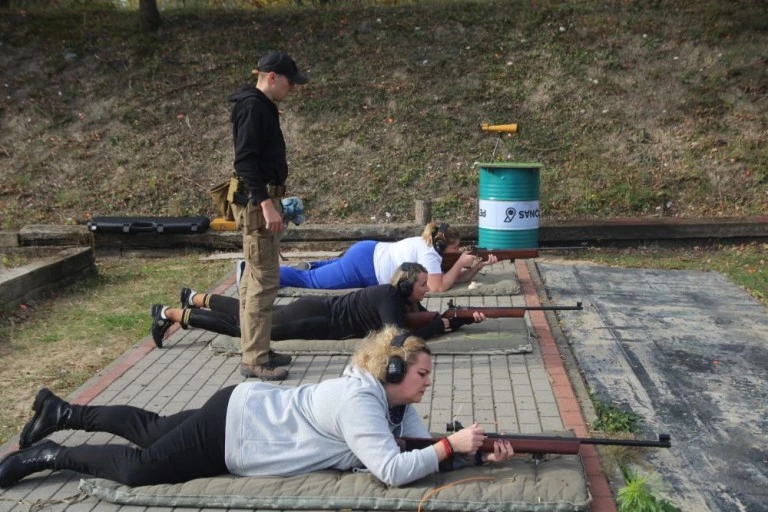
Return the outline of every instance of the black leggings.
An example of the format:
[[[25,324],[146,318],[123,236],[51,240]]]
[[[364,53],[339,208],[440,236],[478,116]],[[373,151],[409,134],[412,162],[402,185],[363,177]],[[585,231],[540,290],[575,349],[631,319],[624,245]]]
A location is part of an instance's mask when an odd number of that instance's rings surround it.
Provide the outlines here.
[[[274,306],[272,320],[271,340],[276,341],[288,339],[331,339],[330,322],[328,309],[322,297],[306,296],[298,299],[289,304]],[[210,309],[187,309],[183,315],[182,328],[190,327],[201,328],[209,331],[240,338],[239,313],[239,300],[228,296],[209,294],[206,298],[206,304]]]
[[[67,469],[93,476],[112,480],[130,486],[185,482],[197,478],[214,476],[227,473],[225,461],[225,434],[227,406],[235,385],[218,390],[200,409],[184,411],[164,417],[152,412],[130,406],[88,406],[72,405],[72,414],[66,428],[94,432],[105,432],[118,435],[139,447],[116,444],[63,447],[55,459],[55,469]]]

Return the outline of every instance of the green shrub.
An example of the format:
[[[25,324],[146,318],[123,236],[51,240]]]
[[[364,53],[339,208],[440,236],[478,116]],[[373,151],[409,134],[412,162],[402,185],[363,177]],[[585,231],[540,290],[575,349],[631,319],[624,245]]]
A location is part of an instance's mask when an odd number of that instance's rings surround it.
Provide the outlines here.
[[[658,496],[650,482],[650,476],[641,476],[636,472],[628,469],[624,469],[624,475],[627,482],[626,486],[619,490],[617,500],[618,508],[618,512],[680,512],[679,508],[665,498]]]

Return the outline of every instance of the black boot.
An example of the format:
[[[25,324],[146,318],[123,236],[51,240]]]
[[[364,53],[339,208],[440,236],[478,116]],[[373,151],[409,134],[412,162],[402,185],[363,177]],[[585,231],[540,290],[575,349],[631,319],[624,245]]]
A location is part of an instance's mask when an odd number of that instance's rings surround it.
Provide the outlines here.
[[[54,469],[54,463],[57,455],[61,449],[61,445],[49,440],[45,440],[38,445],[15,452],[9,455],[0,462],[0,488],[8,488],[12,486],[20,480],[34,473],[46,470]]]
[[[67,428],[67,424],[72,414],[72,406],[68,403],[58,397],[45,387],[38,392],[33,405],[33,409],[35,413],[32,419],[24,426],[20,436],[19,445],[20,449],[25,449],[54,432]]]

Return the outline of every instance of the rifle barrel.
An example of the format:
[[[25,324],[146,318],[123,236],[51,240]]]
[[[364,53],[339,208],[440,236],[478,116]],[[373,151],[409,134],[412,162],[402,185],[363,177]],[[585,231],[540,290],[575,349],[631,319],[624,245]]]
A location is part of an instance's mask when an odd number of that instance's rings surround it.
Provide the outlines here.
[[[671,443],[669,434],[660,434],[658,441],[596,438],[585,438],[557,436],[511,435],[504,434],[486,433],[486,438],[480,450],[487,452],[492,452],[494,442],[498,439],[503,439],[512,442],[515,453],[523,453],[542,454],[546,453],[561,454],[578,454],[581,444],[593,444],[658,448],[671,448]],[[439,441],[440,437],[434,438],[402,438],[411,449],[417,449],[424,448]]]
[[[487,255],[493,253],[501,260],[529,259],[538,257],[540,251],[558,251],[588,249],[586,243],[575,246],[551,247],[521,248],[515,249],[489,249],[477,247],[472,248],[467,252],[479,256],[483,259],[487,259]],[[457,253],[447,253],[442,255],[441,269],[446,273],[455,263],[461,255],[462,251]]]
[[[577,311],[583,310],[582,302],[577,302],[576,306],[551,306],[529,307],[524,307],[522,308],[528,311],[558,311],[575,310],[579,310]]]
[[[669,434],[659,434],[658,440],[615,439],[605,438],[588,438],[552,436],[534,436],[487,433],[485,435],[490,439],[507,439],[511,441],[538,441],[555,442],[568,441],[577,442],[583,444],[602,445],[625,446],[671,448],[671,438]]]
[[[489,249],[481,247],[472,247],[468,250],[472,253],[513,253],[517,252],[522,253],[528,253],[546,251],[584,250],[589,248],[585,242],[578,245],[568,246],[551,246],[539,247],[523,248],[501,249]]]
[[[541,251],[554,251],[577,250],[583,250],[588,249],[587,243],[583,243],[575,246],[565,246],[543,247],[539,247],[538,250]]]
[[[523,313],[527,311],[558,311],[575,310],[580,311],[584,309],[581,301],[577,302],[575,306],[522,306],[500,307],[490,307],[454,306],[452,299],[448,305],[448,309],[443,315],[444,318],[449,318],[452,316],[456,316],[461,313],[468,314],[466,313],[483,312],[488,318],[497,317],[503,317],[511,313],[518,312]]]

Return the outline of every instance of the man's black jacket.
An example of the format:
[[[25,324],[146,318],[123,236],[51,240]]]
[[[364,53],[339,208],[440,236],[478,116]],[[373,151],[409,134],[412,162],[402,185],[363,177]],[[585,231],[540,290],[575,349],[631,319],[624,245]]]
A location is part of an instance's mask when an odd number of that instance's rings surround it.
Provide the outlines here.
[[[277,106],[259,90],[249,85],[229,96],[229,101],[234,103],[231,115],[235,155],[233,168],[245,183],[252,201],[257,204],[269,198],[266,187],[268,184],[284,186],[288,172],[285,143],[281,129]]]

